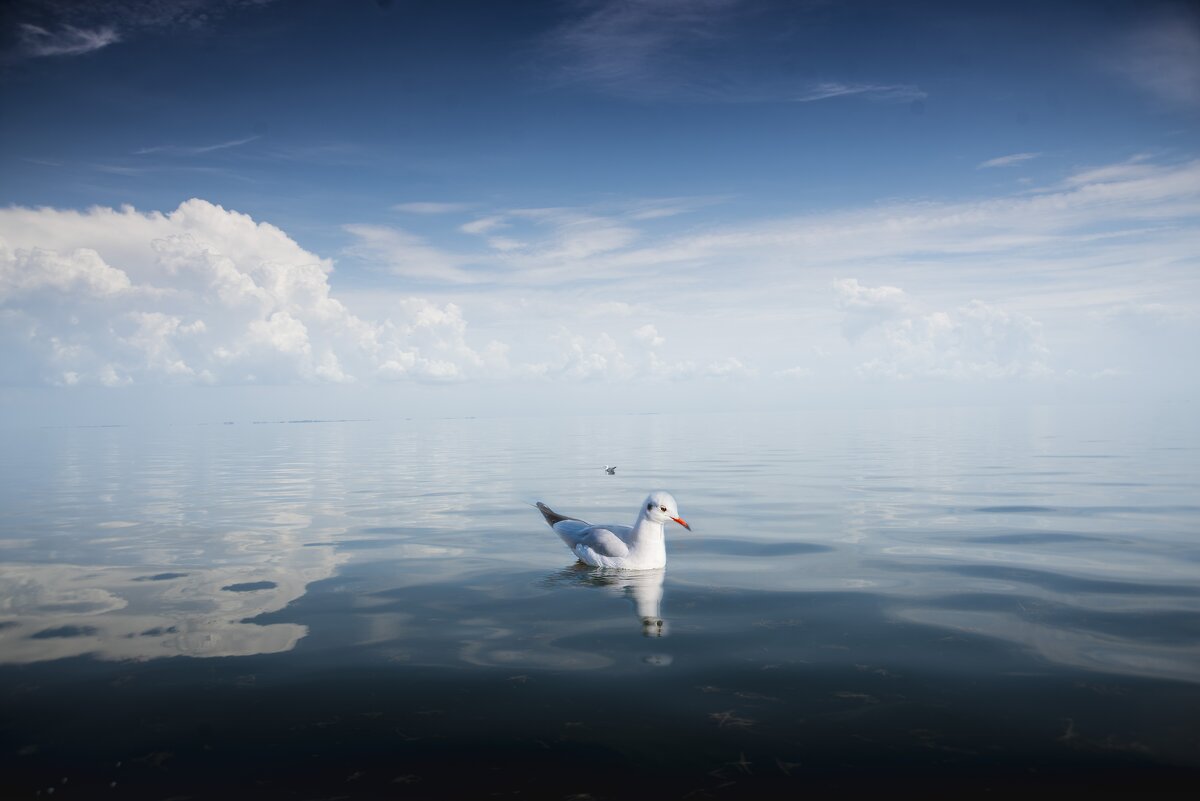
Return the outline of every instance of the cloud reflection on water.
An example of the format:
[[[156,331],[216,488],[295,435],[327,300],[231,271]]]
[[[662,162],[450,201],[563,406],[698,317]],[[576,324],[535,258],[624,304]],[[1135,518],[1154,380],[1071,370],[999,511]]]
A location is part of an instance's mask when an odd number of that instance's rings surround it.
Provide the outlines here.
[[[307,582],[332,574],[337,560],[329,551],[320,564],[253,567],[237,566],[203,569],[189,568],[188,572],[166,580],[146,581],[146,571],[138,568],[56,564],[44,565],[0,565],[0,615],[16,618],[17,625],[0,630],[0,663],[25,663],[85,655],[107,660],[140,659],[173,656],[237,656],[288,651],[307,633],[307,626],[289,623],[264,626],[245,622],[246,618],[278,609],[303,594]],[[274,586],[254,591],[230,592],[222,590],[251,578]],[[68,637],[44,637],[40,632],[77,627],[84,633]]]

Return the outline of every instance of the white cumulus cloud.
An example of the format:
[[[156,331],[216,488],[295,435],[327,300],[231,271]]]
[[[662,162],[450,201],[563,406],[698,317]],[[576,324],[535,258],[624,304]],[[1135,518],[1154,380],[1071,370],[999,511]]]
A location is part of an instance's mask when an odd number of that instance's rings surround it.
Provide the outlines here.
[[[834,287],[837,298],[837,305],[844,313],[842,328],[843,335],[850,341],[856,341],[868,330],[903,313],[910,303],[903,290],[896,287],[886,285],[873,287],[864,286],[855,278],[835,280]]]
[[[66,252],[49,251],[36,247],[15,252],[0,243],[0,303],[10,297],[32,294],[45,290],[64,292],[76,291],[97,296],[110,296],[129,290],[132,285],[127,274],[106,264],[96,251],[88,248],[79,248]]]
[[[504,361],[504,346],[496,342],[477,352],[467,341],[467,325],[458,306],[407,297],[396,304],[393,315],[381,320],[363,319],[334,297],[328,278],[333,263],[303,249],[279,228],[195,198],[166,213],[106,208],[78,211],[13,207],[0,211],[0,353],[27,375],[6,376],[60,385],[93,384],[108,386],[152,382],[234,383],[347,382],[381,378],[457,379],[483,373]]]
[[[633,331],[634,337],[649,347],[658,347],[664,344],[666,340],[659,333],[656,326],[652,324],[647,324],[638,328]]]
[[[1047,363],[1049,351],[1044,342],[1040,324],[1027,315],[975,300],[950,311],[937,311],[885,322],[875,334],[880,355],[860,365],[859,373],[899,379],[926,378],[944,378],[961,380],[1015,378],[1028,378],[1046,375],[1051,372]]]

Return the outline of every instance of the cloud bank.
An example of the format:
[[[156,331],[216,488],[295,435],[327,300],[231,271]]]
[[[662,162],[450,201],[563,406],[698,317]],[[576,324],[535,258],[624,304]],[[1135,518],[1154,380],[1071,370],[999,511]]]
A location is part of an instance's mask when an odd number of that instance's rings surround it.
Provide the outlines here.
[[[332,282],[334,261],[308,251],[281,229],[196,198],[167,213],[105,208],[82,211],[14,207],[0,211],[0,347],[7,386],[250,385],[365,385],[395,382],[507,381],[530,393],[533,382],[788,382],[813,386],[859,382],[996,384],[1192,375],[1179,367],[1200,320],[1194,243],[1200,223],[1200,163],[1135,160],[1080,169],[1044,186],[996,198],[950,202],[908,201],[816,214],[725,222],[718,207],[685,199],[610,201],[592,207],[496,208],[480,203],[414,207],[403,227],[345,223],[339,269],[353,276],[349,289]]]

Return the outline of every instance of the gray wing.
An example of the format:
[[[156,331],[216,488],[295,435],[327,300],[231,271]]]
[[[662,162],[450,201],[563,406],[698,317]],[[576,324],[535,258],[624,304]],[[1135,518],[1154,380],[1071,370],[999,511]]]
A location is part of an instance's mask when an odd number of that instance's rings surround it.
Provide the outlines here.
[[[599,556],[610,557],[623,557],[629,555],[629,549],[626,543],[610,528],[598,526],[594,526],[585,530],[576,545],[576,552],[581,547],[586,548]]]
[[[618,534],[619,530],[627,533],[632,530],[622,526],[613,526],[591,525],[583,521],[571,519],[564,519],[554,524],[553,528],[573,552],[579,547],[585,548],[600,556],[613,557],[623,557],[629,553],[628,547]]]

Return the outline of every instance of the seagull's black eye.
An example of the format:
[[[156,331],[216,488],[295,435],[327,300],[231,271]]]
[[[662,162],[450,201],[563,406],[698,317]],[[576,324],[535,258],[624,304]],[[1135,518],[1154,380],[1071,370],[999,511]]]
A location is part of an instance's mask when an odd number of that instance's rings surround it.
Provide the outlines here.
[[[667,513],[667,508],[665,507],[660,507],[660,510],[665,513],[666,511]]]
[[[648,510],[652,510],[653,508],[653,504],[648,504],[647,509]]]

